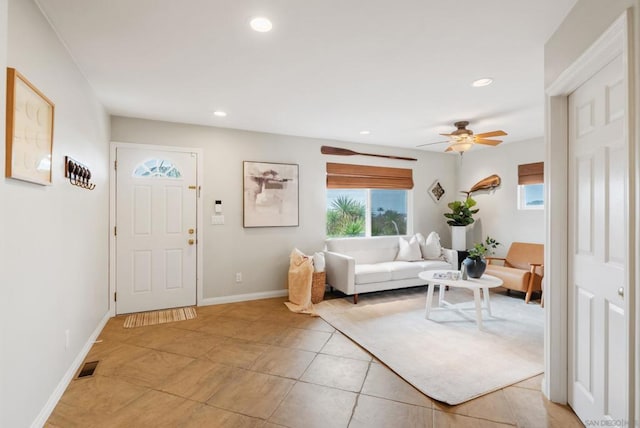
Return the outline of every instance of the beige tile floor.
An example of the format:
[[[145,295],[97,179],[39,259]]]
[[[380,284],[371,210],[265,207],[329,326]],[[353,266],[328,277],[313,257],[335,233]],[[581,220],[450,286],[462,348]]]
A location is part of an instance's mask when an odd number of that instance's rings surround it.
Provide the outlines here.
[[[94,376],[72,381],[48,421],[47,427],[302,427],[306,428],[361,427],[371,428],[380,427],[578,427],[583,426],[570,409],[547,401],[540,392],[541,375],[457,406],[449,406],[432,400],[420,393],[384,365],[321,319],[289,312],[283,303],[285,298],[278,298],[198,308],[197,319],[168,324],[130,329],[123,329],[124,316],[110,319],[87,357],[87,361],[100,360]]]

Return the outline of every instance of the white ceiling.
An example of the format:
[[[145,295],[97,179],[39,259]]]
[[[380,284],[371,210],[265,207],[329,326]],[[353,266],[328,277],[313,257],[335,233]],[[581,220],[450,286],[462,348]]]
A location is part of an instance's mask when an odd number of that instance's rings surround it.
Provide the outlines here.
[[[421,144],[442,140],[437,133],[453,131],[453,121],[468,120],[476,134],[502,128],[508,133],[505,143],[543,136],[543,45],[577,0],[288,0],[37,0],[110,114],[144,118],[411,148]],[[247,24],[254,16],[268,16],[275,27],[270,33],[254,33]],[[496,79],[493,85],[482,88],[470,87],[472,80],[486,76]],[[229,113],[226,118],[213,117],[212,112],[219,109]],[[367,137],[358,133],[364,129],[372,131]],[[423,148],[443,150],[446,145]]]

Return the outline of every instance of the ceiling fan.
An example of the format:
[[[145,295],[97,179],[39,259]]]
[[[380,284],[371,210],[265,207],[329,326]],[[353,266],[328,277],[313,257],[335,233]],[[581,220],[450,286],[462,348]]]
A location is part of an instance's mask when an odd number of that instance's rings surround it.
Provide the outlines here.
[[[449,145],[445,150],[445,152],[454,151],[462,154],[476,144],[495,146],[499,144],[503,141],[501,140],[488,139],[491,137],[506,136],[506,132],[499,130],[478,134],[474,134],[472,130],[465,128],[469,125],[469,121],[459,121],[454,123],[454,125],[457,129],[449,134],[439,134],[443,136],[449,137],[449,140],[431,143],[422,144],[417,146],[418,147],[445,143],[449,143]]]

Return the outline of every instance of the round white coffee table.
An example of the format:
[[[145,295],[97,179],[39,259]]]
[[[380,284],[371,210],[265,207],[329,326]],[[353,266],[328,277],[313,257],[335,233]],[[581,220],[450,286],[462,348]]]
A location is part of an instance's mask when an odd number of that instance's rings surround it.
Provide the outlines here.
[[[438,277],[445,275],[449,272],[455,274],[460,272],[456,271],[438,270],[419,272],[419,277],[428,283],[425,318],[429,319],[430,313],[434,311],[456,311],[461,312],[467,310],[475,310],[478,329],[482,329],[482,311],[485,310],[491,315],[489,288],[500,287],[503,283],[502,279],[489,275],[484,275],[479,279],[469,278],[467,280],[457,279],[450,279]],[[468,302],[453,304],[445,300],[445,292],[446,286],[453,287],[472,289],[474,297],[474,305],[469,308]],[[433,294],[436,283],[439,285],[438,306],[432,309]],[[480,290],[482,290],[483,298],[480,297]]]

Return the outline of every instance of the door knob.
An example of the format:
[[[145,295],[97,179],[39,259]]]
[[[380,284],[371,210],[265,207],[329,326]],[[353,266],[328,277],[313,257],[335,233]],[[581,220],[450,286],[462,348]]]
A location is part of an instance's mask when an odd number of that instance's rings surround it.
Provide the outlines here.
[[[189,239],[188,242],[189,245],[194,245],[195,241],[194,239]]]
[[[618,288],[617,292],[620,297],[624,297],[624,289],[625,288],[621,287],[619,288]]]

